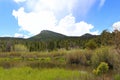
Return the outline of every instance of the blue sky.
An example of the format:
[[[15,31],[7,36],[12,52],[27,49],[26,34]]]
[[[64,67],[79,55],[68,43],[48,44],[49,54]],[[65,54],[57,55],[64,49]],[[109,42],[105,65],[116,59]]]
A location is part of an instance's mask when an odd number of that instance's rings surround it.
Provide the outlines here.
[[[107,29],[111,31],[115,28],[120,29],[120,4],[119,6],[120,0],[0,0],[0,36],[2,37],[6,36],[15,37],[22,37],[26,38],[37,34],[41,32],[43,30],[49,30],[64,34],[70,36],[78,36],[82,35],[86,33],[96,34],[100,34],[103,30]]]

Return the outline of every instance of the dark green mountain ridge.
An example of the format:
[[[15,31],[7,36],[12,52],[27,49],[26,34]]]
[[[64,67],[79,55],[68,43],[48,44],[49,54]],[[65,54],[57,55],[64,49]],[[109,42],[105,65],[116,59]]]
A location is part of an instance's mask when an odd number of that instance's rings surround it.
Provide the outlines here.
[[[74,39],[79,38],[91,38],[97,36],[95,35],[94,35],[87,33],[81,36],[68,36],[55,32],[47,30],[44,30],[42,31],[38,34],[28,39],[35,40],[40,40],[44,41],[53,40],[65,39],[74,38]]]
[[[47,30],[44,30],[42,31],[38,34],[28,39],[35,40],[47,41],[50,40],[56,40],[60,39],[69,38],[67,36],[62,34],[51,31]]]
[[[42,31],[38,34],[27,39],[22,38],[8,37],[0,37],[0,40],[31,40],[44,41],[52,41],[57,40],[70,39],[78,39],[78,38],[82,39],[86,39],[95,37],[97,35],[94,35],[87,33],[81,36],[68,36],[55,32],[47,30],[44,30]]]

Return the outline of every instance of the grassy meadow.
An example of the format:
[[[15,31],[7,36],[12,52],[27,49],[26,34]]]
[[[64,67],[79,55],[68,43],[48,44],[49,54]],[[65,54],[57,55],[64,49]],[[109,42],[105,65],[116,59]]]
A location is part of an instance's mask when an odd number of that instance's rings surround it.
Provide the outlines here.
[[[43,69],[34,69],[27,67],[23,67],[25,68],[18,68],[6,69],[0,68],[0,74],[1,72],[0,76],[0,80],[87,80],[91,79],[94,80],[94,79],[93,75],[87,72],[81,71],[74,70],[76,71],[61,69],[57,68],[49,69],[50,68],[46,69],[45,68]]]
[[[1,52],[0,55],[0,80],[103,80],[102,77],[102,75],[95,75],[93,72],[93,70],[97,68],[101,62],[105,62],[108,64],[109,68],[109,69],[104,75],[104,80],[120,80],[119,67],[120,66],[119,62],[120,62],[119,58],[120,58],[118,53],[115,51],[113,47],[102,47],[94,50],[84,49],[76,49],[68,50],[62,49],[54,51],[49,52],[45,51],[46,52]]]

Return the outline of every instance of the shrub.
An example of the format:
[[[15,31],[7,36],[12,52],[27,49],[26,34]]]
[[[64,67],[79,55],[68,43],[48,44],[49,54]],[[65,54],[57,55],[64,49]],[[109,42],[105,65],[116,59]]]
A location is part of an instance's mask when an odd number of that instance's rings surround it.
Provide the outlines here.
[[[87,64],[88,66],[91,65],[91,58],[93,54],[93,50],[86,50],[88,49],[84,50],[84,52],[83,52],[86,58],[87,62],[86,66]]]
[[[119,61],[120,58],[119,53],[118,55],[114,49],[111,49],[109,50],[108,61],[110,69],[116,70],[117,72],[120,71],[120,59]]]
[[[16,44],[15,46],[14,44],[14,51],[17,52],[28,52],[29,51],[25,45],[20,44]]]
[[[108,64],[104,62],[101,62],[99,66],[98,65],[97,69],[94,69],[93,72],[95,75],[103,75],[102,77],[103,79],[104,80],[104,75],[108,70],[109,68]]]
[[[66,56],[66,59],[68,64],[78,64],[85,65],[87,62],[85,54],[80,50],[77,50],[69,52]]]
[[[92,62],[92,66],[96,68],[101,62],[105,62],[108,63],[110,69],[119,69],[119,61],[120,63],[119,58],[118,56],[114,50],[114,48],[110,47],[101,47],[103,48],[96,49],[93,55],[92,56],[91,60]]]
[[[90,40],[85,44],[86,48],[87,48],[92,50],[97,48],[97,45],[94,40]]]
[[[103,74],[107,72],[109,68],[108,64],[104,62],[101,62],[99,66],[97,67],[98,68],[93,70],[94,74],[99,75]]]
[[[101,62],[106,62],[107,60],[108,55],[109,51],[108,53],[108,48],[105,47],[103,48],[96,49],[94,53],[93,54],[92,58],[91,59],[93,67],[97,67]]]

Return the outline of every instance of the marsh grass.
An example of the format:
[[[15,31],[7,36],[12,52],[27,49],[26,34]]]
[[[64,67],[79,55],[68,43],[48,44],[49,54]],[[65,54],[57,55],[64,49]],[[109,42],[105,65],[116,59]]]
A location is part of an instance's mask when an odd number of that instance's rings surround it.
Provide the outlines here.
[[[53,51],[35,52],[0,52],[0,67],[4,67],[2,68],[0,68],[0,80],[99,80],[101,79],[97,77],[97,78],[90,74],[95,67],[96,66],[102,61],[103,61],[109,64],[110,70],[112,70],[113,72],[114,68],[116,72],[120,72],[117,70],[120,69],[119,58],[119,57],[114,48],[110,47],[102,47],[94,50],[82,49],[74,49],[68,50],[62,49]],[[119,80],[119,75],[115,76],[115,80]],[[110,79],[105,79],[108,80],[112,80]],[[110,77],[111,79],[111,76],[107,76]],[[107,74],[109,74],[108,72]]]
[[[77,65],[81,64],[79,65],[89,66],[91,61],[90,60],[92,56],[92,51],[90,50],[85,50],[78,49],[69,51],[68,52],[66,55],[66,62],[69,64],[79,64]]]
[[[46,69],[47,68],[41,69],[33,69],[28,67],[24,67],[22,68],[14,68],[8,69],[0,68],[0,80],[94,80],[94,76],[91,74],[84,71],[76,71],[78,70],[74,71],[68,70],[58,68],[48,69],[50,68]]]
[[[116,74],[114,77],[114,80],[120,80],[120,74]]]

